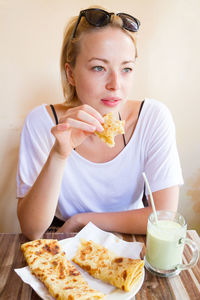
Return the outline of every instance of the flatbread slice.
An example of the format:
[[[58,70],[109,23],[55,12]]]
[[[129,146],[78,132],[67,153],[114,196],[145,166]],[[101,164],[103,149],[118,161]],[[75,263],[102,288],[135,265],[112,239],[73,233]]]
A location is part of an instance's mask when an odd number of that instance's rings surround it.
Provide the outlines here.
[[[102,125],[104,129],[105,130],[101,132],[97,132],[96,130],[95,134],[104,142],[110,147],[114,147],[115,145],[114,137],[119,134],[124,134],[124,127],[125,121],[117,120],[114,119],[113,114],[111,111],[110,113],[105,115],[104,118],[104,122]]]
[[[101,293],[89,287],[87,283],[84,279],[80,273],[72,263],[67,259],[66,254],[62,251],[60,246],[57,240],[47,239],[40,239],[38,240],[32,241],[21,245],[21,248],[24,254],[26,260],[33,274],[42,281],[49,291],[52,296],[59,300],[74,300],[76,299],[81,300],[100,299],[104,299],[104,295]]]
[[[104,247],[92,241],[81,240],[81,243],[75,255],[72,260],[91,275],[96,278],[109,283],[125,291],[131,291],[134,285],[139,279],[142,275],[144,265],[144,261],[139,259],[134,259],[122,257],[117,256],[117,255]]]

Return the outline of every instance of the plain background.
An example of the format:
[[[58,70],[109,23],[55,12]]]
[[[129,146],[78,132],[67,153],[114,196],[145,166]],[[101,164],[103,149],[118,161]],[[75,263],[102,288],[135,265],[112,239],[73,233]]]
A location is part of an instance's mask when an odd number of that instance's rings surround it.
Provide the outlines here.
[[[200,62],[199,58],[200,48],[200,0],[125,0],[121,1],[111,0],[94,1],[86,0],[75,0],[71,1],[63,0],[0,0],[0,142],[0,232],[19,232],[19,226],[16,214],[16,175],[20,135],[25,117],[32,108],[43,103],[58,103],[63,101],[59,69],[59,59],[64,27],[70,17],[78,14],[80,10],[95,4],[102,5],[109,11],[130,13],[140,19],[141,25],[138,40],[139,57],[136,64],[134,80],[130,99],[154,98],[164,103],[169,107],[175,122],[177,133],[177,142],[185,183],[181,188],[179,211],[185,216],[190,228],[200,230],[200,136],[199,132],[200,116],[200,103],[199,99],[200,91]]]

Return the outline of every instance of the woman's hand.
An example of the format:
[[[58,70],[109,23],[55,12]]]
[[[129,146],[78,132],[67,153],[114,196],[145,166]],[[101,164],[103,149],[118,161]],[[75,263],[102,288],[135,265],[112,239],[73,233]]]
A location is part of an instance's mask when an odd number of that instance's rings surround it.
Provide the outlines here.
[[[66,233],[79,232],[84,226],[84,224],[81,224],[79,221],[79,215],[81,214],[77,214],[73,216],[66,220],[63,226],[59,228],[57,232],[62,232]]]
[[[104,120],[100,113],[90,106],[85,104],[80,106],[68,109],[65,115],[59,120],[59,124],[53,127],[51,131],[54,136],[56,140],[54,146],[54,150],[61,158],[65,159],[69,155],[71,151],[82,143],[85,139],[87,137],[92,134],[96,131],[103,131],[103,128],[101,124]]]

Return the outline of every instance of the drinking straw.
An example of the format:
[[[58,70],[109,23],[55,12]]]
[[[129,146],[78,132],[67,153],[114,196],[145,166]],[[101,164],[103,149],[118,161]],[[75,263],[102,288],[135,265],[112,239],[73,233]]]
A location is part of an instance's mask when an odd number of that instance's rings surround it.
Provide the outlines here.
[[[156,224],[158,223],[158,220],[156,211],[154,202],[152,194],[147,178],[144,171],[143,173],[142,173],[142,174],[144,178],[145,183],[147,187],[150,197],[151,203],[153,210],[154,215]]]

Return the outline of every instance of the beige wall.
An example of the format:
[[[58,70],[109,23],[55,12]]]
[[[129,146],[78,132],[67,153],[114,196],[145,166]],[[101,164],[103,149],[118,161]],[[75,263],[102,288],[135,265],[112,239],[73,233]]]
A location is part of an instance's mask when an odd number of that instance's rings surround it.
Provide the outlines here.
[[[185,215],[190,227],[200,229],[200,136],[199,132],[200,112],[200,103],[199,99],[200,91],[200,63],[199,59],[200,47],[200,0],[125,0],[121,1],[111,0],[99,1],[100,4],[116,12],[123,11],[137,16],[142,22],[139,38],[139,57],[135,72],[135,80],[133,84],[132,99],[142,99],[146,97],[155,98],[167,104],[173,115],[177,130],[177,142],[180,155],[185,183],[181,190],[180,205],[179,210]],[[32,108],[42,103],[54,103],[63,101],[59,71],[59,57],[63,28],[70,16],[77,14],[79,10],[93,4],[97,5],[98,1],[78,0],[71,1],[63,0],[0,0],[0,84],[1,88],[0,131],[1,146],[0,151],[0,232],[15,232],[19,230],[16,214],[15,183],[20,132],[25,117]]]

